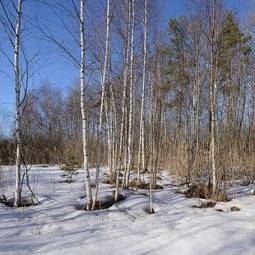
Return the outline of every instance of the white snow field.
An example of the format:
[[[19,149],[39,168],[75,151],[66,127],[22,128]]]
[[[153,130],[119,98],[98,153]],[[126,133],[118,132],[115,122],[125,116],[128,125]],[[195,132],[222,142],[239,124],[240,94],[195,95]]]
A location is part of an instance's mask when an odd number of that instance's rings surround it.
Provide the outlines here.
[[[254,186],[233,186],[229,191],[234,198],[231,202],[223,203],[217,203],[215,207],[202,209],[191,207],[200,204],[200,199],[188,199],[176,191],[173,181],[166,173],[161,174],[163,189],[154,192],[154,202],[155,214],[147,214],[148,202],[149,197],[146,191],[134,191],[124,192],[127,198],[108,209],[91,212],[76,209],[78,205],[84,203],[84,199],[80,195],[84,194],[83,171],[79,169],[79,174],[74,176],[75,183],[63,183],[62,171],[56,166],[47,168],[38,166],[30,170],[30,179],[31,185],[41,202],[40,205],[16,209],[0,204],[0,255],[26,254],[78,255],[102,254],[117,255],[125,254],[194,255],[255,255],[255,196],[250,194],[254,192]],[[5,169],[2,180],[0,193],[4,192],[7,195],[12,195],[13,190],[13,170]],[[109,195],[113,189],[109,185],[103,184],[100,188],[100,195]],[[231,206],[241,207],[240,211],[230,211]],[[215,209],[223,209],[225,212],[220,212]]]

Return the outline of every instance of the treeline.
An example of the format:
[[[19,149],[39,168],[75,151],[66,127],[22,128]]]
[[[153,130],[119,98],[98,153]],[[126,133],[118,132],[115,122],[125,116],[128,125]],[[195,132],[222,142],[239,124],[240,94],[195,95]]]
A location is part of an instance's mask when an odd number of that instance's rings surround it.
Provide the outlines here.
[[[156,186],[157,174],[161,169],[165,169],[184,178],[189,183],[203,180],[216,191],[224,188],[227,181],[241,178],[254,179],[255,171],[255,117],[254,56],[252,37],[244,30],[233,12],[226,9],[221,0],[192,1],[189,14],[169,20],[168,31],[162,31],[157,21],[159,13],[159,5],[153,1],[128,1],[110,1],[103,7],[101,17],[88,17],[99,20],[91,25],[87,39],[88,66],[86,70],[87,79],[83,81],[84,62],[79,66],[81,72],[80,81],[70,87],[67,93],[63,93],[61,87],[52,87],[49,82],[27,93],[21,122],[22,154],[28,163],[63,163],[75,158],[82,165],[97,166],[104,165],[108,166],[110,179],[117,182],[117,191],[121,172],[122,187],[128,187],[130,172],[135,170],[138,182],[144,172],[151,171],[152,186]],[[51,35],[47,34],[40,25],[40,32],[63,50],[70,56],[70,52]],[[83,19],[79,19],[81,36],[83,31]],[[84,83],[86,87],[78,87]],[[60,7],[57,12],[62,12]]]

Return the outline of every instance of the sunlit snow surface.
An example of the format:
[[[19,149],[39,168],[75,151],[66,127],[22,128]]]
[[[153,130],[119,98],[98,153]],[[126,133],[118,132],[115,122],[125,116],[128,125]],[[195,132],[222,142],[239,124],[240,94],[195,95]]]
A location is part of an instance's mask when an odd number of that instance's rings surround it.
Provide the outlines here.
[[[79,169],[79,174],[73,177],[74,181],[72,184],[61,182],[65,179],[62,177],[63,171],[56,166],[47,168],[38,166],[34,166],[30,172],[30,179],[31,185],[41,202],[41,205],[16,209],[0,204],[0,255],[30,254],[75,255],[81,254],[86,255],[94,254],[98,255],[107,254],[111,255],[134,254],[184,255],[188,254],[211,255],[217,254],[228,255],[255,255],[255,198],[253,194],[254,186],[242,186],[234,185],[228,189],[234,199],[227,203],[219,203],[213,208],[200,209],[191,207],[200,203],[200,199],[188,199],[176,191],[173,178],[168,177],[166,173],[162,173],[160,183],[164,186],[163,190],[154,191],[154,204],[155,214],[147,215],[148,199],[147,191],[126,192],[121,193],[128,197],[123,201],[107,209],[94,212],[88,212],[75,209],[76,205],[82,205],[85,199],[80,196],[84,194],[83,171]],[[13,186],[14,169],[5,168],[0,185],[0,194],[4,192],[7,196],[12,196]],[[103,184],[100,188],[100,196],[103,197],[110,194],[113,189],[109,185]],[[238,212],[231,212],[231,206],[237,206],[242,209]],[[101,178],[106,178],[101,170]],[[215,211],[222,208],[224,212]]]

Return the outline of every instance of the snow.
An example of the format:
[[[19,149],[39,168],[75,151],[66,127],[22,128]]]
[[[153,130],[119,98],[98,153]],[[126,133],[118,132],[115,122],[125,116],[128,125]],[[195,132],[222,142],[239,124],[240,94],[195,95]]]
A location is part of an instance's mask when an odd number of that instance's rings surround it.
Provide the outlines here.
[[[23,254],[50,254],[54,255],[103,254],[136,254],[205,255],[221,254],[228,255],[255,255],[255,196],[251,195],[254,190],[254,185],[247,186],[233,185],[229,188],[229,192],[234,199],[228,203],[218,202],[214,208],[205,208],[201,209],[191,207],[202,202],[198,199],[188,199],[176,191],[173,178],[163,172],[160,181],[165,189],[154,191],[154,204],[155,214],[147,214],[148,203],[149,199],[147,191],[126,191],[122,192],[127,198],[107,209],[93,212],[88,212],[76,209],[78,205],[83,205],[84,199],[80,197],[84,194],[83,171],[79,169],[79,174],[73,176],[74,182],[70,183],[63,182],[63,171],[57,166],[51,166],[47,168],[35,165],[30,172],[31,185],[41,202],[40,205],[16,209],[0,204],[0,254],[8,255]],[[0,183],[6,195],[12,195],[14,182],[12,181],[14,173],[11,169],[6,167],[4,171],[4,182]],[[110,185],[103,184],[100,188],[101,198],[109,195],[113,189]],[[240,207],[240,211],[231,211],[232,206]],[[215,209],[223,209],[225,212],[220,212]],[[101,176],[105,178],[102,172]]]

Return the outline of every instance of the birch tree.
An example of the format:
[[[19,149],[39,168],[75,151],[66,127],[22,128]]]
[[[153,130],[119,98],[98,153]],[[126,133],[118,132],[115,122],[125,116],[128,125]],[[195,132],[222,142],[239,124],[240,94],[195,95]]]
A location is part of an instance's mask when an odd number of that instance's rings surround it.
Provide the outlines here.
[[[16,118],[15,125],[16,147],[16,168],[15,175],[16,173],[15,189],[14,206],[17,207],[21,206],[21,145],[21,96],[20,91],[21,87],[20,80],[20,64],[19,60],[20,52],[20,43],[21,29],[22,7],[23,0],[18,0],[17,7],[16,22],[15,31],[14,54],[14,62],[15,84],[15,92],[16,96],[15,105],[16,112],[15,116]]]
[[[134,35],[135,15],[135,0],[132,0],[132,10],[131,31],[131,41],[130,46],[131,50],[130,57],[130,80],[129,95],[130,93],[129,102],[129,124],[128,129],[129,133],[128,134],[128,158],[127,175],[125,179],[126,181],[126,187],[128,187],[129,177],[130,173],[133,163],[133,148],[134,128],[133,124],[134,114],[134,86],[135,88],[134,79]]]
[[[209,159],[212,177],[213,193],[215,193],[217,188],[216,177],[216,168],[215,143],[216,121],[216,104],[217,82],[218,60],[216,54],[216,47],[217,33],[218,33],[216,25],[217,13],[217,0],[213,0],[210,6],[209,7],[210,14],[209,18],[210,30],[210,80],[209,90],[210,104],[209,110],[210,108],[210,146]]]
[[[140,117],[140,121],[139,138],[139,142],[138,163],[138,181],[140,181],[140,173],[145,170],[145,93],[146,73],[147,53],[147,18],[148,20],[147,13],[147,8],[148,0],[144,0],[144,34],[143,55],[143,67],[142,88],[141,108]]]
[[[15,138],[15,180],[14,203],[14,207],[19,207],[24,205],[24,200],[22,203],[22,187],[24,183],[31,193],[32,200],[34,197],[39,202],[35,196],[29,184],[29,180],[27,168],[27,158],[24,157],[25,145],[23,142],[23,135],[22,131],[24,128],[22,121],[28,104],[28,92],[30,79],[33,75],[32,69],[36,66],[35,60],[38,56],[38,52],[34,53],[33,49],[27,54],[25,47],[25,43],[24,28],[33,27],[33,22],[26,22],[28,17],[23,14],[23,6],[25,2],[24,0],[13,1],[8,5],[8,1],[0,0],[0,5],[2,12],[0,15],[0,25],[2,26],[11,50],[8,52],[8,44],[6,44],[7,50],[0,48],[1,53],[7,60],[14,72],[14,78],[13,80],[11,74],[9,77],[14,81],[15,89],[15,128],[14,132]],[[13,57],[9,57],[9,53],[14,56]],[[22,166],[24,166],[24,172],[22,172]]]
[[[154,93],[154,89],[153,82],[151,82],[150,91],[150,102],[151,106],[150,113],[150,124],[149,143],[149,148],[150,158],[149,156],[150,161],[149,166],[149,209],[148,211],[150,214],[154,212],[153,207],[153,195],[152,191],[153,187],[153,169],[155,153],[154,133],[154,126],[153,124],[154,120],[155,102]],[[146,8],[145,10],[145,16],[146,14]]]
[[[92,202],[92,196],[91,185],[89,168],[88,163],[87,139],[87,114],[85,108],[85,54],[85,35],[84,20],[85,2],[84,0],[80,0],[80,14],[79,18],[80,28],[80,51],[81,55],[80,64],[80,102],[81,106],[82,122],[82,129],[83,151],[83,165],[85,172],[85,181],[86,191],[87,203],[86,208],[87,210],[91,210]]]
[[[188,52],[191,63],[195,63],[191,67],[191,71],[189,75],[190,79],[191,87],[191,103],[192,107],[191,122],[191,153],[188,168],[187,184],[188,183],[192,182],[192,173],[195,167],[196,160],[199,147],[199,138],[200,116],[201,92],[202,88],[201,81],[203,77],[201,73],[201,66],[202,30],[201,17],[196,17],[191,20],[188,26],[189,30],[192,31],[190,50]]]
[[[19,207],[22,205],[21,194],[22,189],[21,172],[21,163],[22,165],[21,156],[22,143],[21,134],[21,126],[22,108],[22,104],[24,100],[21,97],[21,89],[20,58],[21,36],[21,23],[23,15],[22,12],[23,0],[17,0],[17,7],[13,1],[15,12],[16,21],[15,19],[15,25],[12,24],[11,16],[2,0],[0,2],[1,7],[4,11],[6,22],[2,19],[0,20],[6,33],[12,47],[13,51],[13,62],[6,52],[2,51],[7,58],[13,69],[14,73],[15,95],[15,143],[16,147],[15,156],[15,180],[14,203],[14,207]]]
[[[106,79],[108,63],[109,55],[110,32],[110,0],[107,0],[106,24],[106,32],[105,51],[104,62],[102,78],[102,82],[101,101],[100,106],[99,123],[98,130],[97,145],[97,149],[96,176],[96,184],[95,195],[93,201],[92,210],[96,209],[95,208],[98,195],[99,181],[99,172],[101,155],[101,151],[100,142],[102,138],[102,125],[104,107],[105,97],[106,90],[105,92]]]
[[[131,1],[126,1],[128,2],[127,6],[128,6],[126,28],[126,32],[124,44],[124,66],[123,81],[122,102],[121,113],[120,134],[119,152],[118,157],[116,183],[115,197],[115,201],[117,201],[119,196],[119,186],[120,172],[122,165],[124,141],[124,132],[126,112],[126,94],[127,90],[128,72],[128,68],[130,45],[130,31],[131,11]]]

